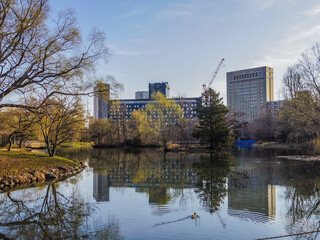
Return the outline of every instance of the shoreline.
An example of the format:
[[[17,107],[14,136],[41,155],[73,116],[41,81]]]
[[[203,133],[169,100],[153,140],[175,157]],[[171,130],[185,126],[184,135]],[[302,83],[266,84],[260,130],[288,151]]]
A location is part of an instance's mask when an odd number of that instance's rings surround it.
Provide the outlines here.
[[[318,155],[313,156],[305,155],[290,155],[286,156],[276,156],[277,159],[283,159],[292,161],[296,161],[311,162],[320,162],[320,156]]]
[[[264,143],[260,144],[256,143],[251,145],[255,147],[255,148],[270,149],[274,149],[289,150],[306,151],[310,150],[309,151],[313,149],[313,146],[309,144],[299,144],[289,143],[271,142],[266,142]]]
[[[81,172],[87,166],[83,163],[70,160],[65,158],[57,157],[49,157],[43,154],[36,154],[19,150],[9,152],[0,150],[0,162],[3,167],[0,170],[0,193],[38,186],[64,180]]]
[[[92,148],[95,149],[140,149],[149,148],[156,149],[160,149],[165,152],[179,152],[198,153],[216,153],[227,152],[225,151],[219,151],[211,149],[206,147],[202,147],[198,145],[193,145],[187,146],[183,145],[179,145],[173,144],[176,146],[170,146],[166,148],[164,146],[156,145],[137,145],[133,146],[129,145],[93,145]]]
[[[51,183],[62,181],[83,171],[86,166],[82,164],[81,166],[71,167],[68,168],[60,167],[48,170],[49,171],[39,171],[35,170],[30,173],[25,173],[18,175],[11,175],[0,177],[0,193],[4,193],[10,191],[29,188],[44,185]]]

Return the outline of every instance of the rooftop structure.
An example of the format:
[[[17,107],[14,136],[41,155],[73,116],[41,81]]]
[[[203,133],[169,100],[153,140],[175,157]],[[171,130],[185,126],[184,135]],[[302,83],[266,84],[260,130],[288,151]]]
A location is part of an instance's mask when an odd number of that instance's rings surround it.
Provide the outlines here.
[[[135,93],[135,98],[136,100],[141,99],[149,99],[149,91],[138,91],[136,92]]]
[[[152,95],[157,92],[161,92],[163,94],[168,98],[170,95],[170,91],[169,91],[170,89],[168,83],[169,82],[162,82],[160,83],[149,83],[149,99],[151,99]]]

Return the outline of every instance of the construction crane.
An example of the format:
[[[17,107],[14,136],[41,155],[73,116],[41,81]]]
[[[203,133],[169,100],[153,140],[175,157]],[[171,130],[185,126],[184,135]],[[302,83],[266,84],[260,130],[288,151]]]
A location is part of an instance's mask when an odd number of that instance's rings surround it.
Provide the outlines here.
[[[219,64],[210,81],[208,85],[204,84],[201,86],[203,87],[202,100],[205,106],[208,106],[208,104],[210,105],[209,93],[209,89],[214,80],[218,74],[219,71],[224,61],[224,58],[222,58]]]
[[[203,94],[204,96],[208,95],[208,92],[210,87],[213,82],[213,81],[216,77],[217,76],[220,69],[224,61],[224,58],[222,58],[218,66],[211,79],[208,85],[204,84],[202,85],[203,89]]]

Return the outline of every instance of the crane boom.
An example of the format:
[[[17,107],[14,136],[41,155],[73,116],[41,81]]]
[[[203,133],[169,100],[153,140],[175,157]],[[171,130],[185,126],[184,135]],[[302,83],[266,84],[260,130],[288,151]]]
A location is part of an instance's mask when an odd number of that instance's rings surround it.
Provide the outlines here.
[[[211,79],[211,80],[208,85],[208,89],[210,87],[213,81],[216,77],[225,59],[223,57],[219,64],[212,78]]]
[[[208,85],[204,84],[203,85],[203,89],[204,93],[208,91],[209,88],[213,82],[217,75],[225,59],[223,58],[222,58],[217,68],[210,81]]]
[[[217,68],[210,81],[208,85],[204,84],[203,85],[203,91],[202,95],[205,102],[208,102],[209,96],[208,97],[209,88],[213,82],[217,75],[225,59],[223,58],[222,58]]]

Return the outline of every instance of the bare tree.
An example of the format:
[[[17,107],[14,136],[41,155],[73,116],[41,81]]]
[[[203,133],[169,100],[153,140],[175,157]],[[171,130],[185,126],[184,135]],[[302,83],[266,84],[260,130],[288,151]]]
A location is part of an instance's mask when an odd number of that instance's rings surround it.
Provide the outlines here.
[[[283,119],[285,123],[289,123],[294,131],[300,129],[295,136],[304,140],[310,136],[316,137],[319,136],[320,122],[320,46],[318,42],[312,48],[305,51],[301,56],[298,63],[288,68],[283,80],[284,86],[284,95],[286,98],[286,102],[284,105],[283,111],[280,111],[280,120]],[[293,132],[288,132],[287,136],[292,135]],[[310,135],[310,130],[312,131]]]
[[[55,94],[72,95],[86,94],[91,86],[92,78],[85,77],[88,72],[92,71],[97,60],[105,57],[107,53],[107,49],[104,44],[104,34],[94,29],[87,40],[88,44],[84,46],[73,12],[69,10],[62,12],[53,20],[49,19],[50,12],[48,0],[22,0],[18,1],[10,0],[0,0],[0,100],[4,99],[10,94],[24,94],[33,91],[42,92],[44,101]],[[23,104],[9,104],[1,103],[0,108],[7,107],[29,107]]]

